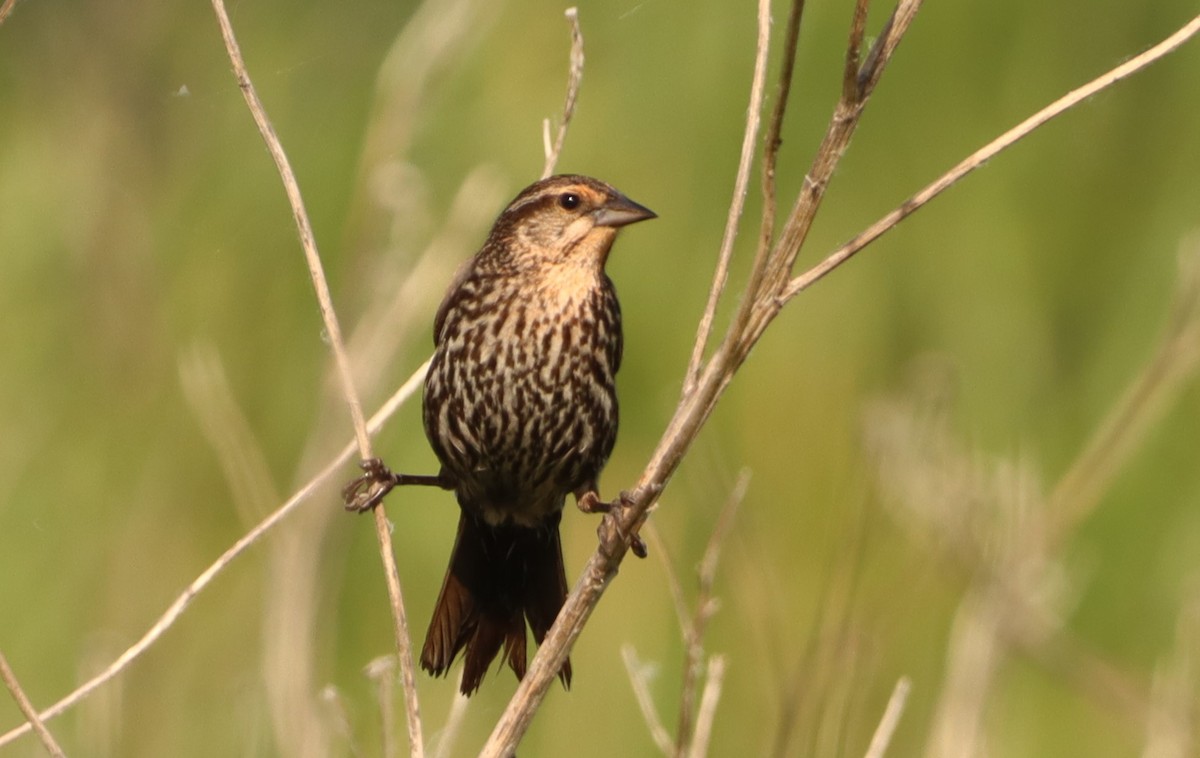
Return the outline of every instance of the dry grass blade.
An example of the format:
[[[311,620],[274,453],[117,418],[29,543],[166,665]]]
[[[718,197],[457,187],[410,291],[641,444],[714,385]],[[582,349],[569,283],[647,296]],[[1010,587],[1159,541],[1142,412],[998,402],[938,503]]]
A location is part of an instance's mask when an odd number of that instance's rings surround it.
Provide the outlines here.
[[[906,677],[901,677],[896,684],[866,752],[863,758],[882,758],[885,754],[903,712],[911,687],[911,681]]]
[[[745,127],[733,194],[719,251],[718,260],[707,303],[699,324],[683,386],[684,395],[694,391],[720,299],[728,279],[729,267],[748,188],[750,171],[759,129],[764,94],[770,35],[770,0],[759,0],[756,54]]]
[[[379,708],[381,744],[381,752],[384,758],[391,758],[396,755],[395,722],[394,714],[395,698],[395,678],[396,662],[394,656],[386,655],[370,661],[364,668],[364,674],[376,685],[376,695]]]
[[[1194,375],[1200,363],[1200,232],[1195,232],[1180,245],[1179,275],[1167,327],[1153,355],[1051,493],[1047,507],[1055,522],[1052,526],[1052,540],[1061,541],[1093,511],[1119,469],[1137,447],[1150,427],[1157,421],[1185,381]]]
[[[707,755],[716,712],[722,689],[726,663],[725,656],[717,655],[710,659],[708,665],[708,673],[702,696],[691,747],[687,755],[691,758],[702,758]]]
[[[35,731],[47,753],[58,758],[62,758],[65,754],[44,723],[21,687],[5,656],[0,652],[0,675],[30,727]]]
[[[450,758],[454,753],[455,743],[462,726],[470,699],[457,690],[443,728],[437,736],[436,746],[434,750],[434,758]],[[461,667],[453,677],[453,681],[461,681]]]
[[[650,692],[646,672],[646,667],[639,661],[632,645],[624,644],[621,649],[622,657],[635,698],[654,743],[665,756],[676,755],[676,749],[659,715]]]
[[[548,119],[543,122],[543,130],[545,157],[545,162],[541,178],[545,179],[553,174],[564,144],[569,124],[573,116],[582,80],[585,59],[584,55],[583,38],[576,7],[570,7],[563,13],[571,26],[571,45],[568,87],[561,121],[556,135],[552,143],[549,136],[550,124]]]
[[[0,6],[0,26],[4,23],[15,8],[16,0],[5,0]]]
[[[681,581],[672,561],[671,553],[660,533],[655,520],[648,520],[643,528],[642,533],[646,540],[649,551],[658,561],[662,567],[678,622],[681,629],[686,629],[690,621],[691,614],[686,601]]]
[[[1146,725],[1146,742],[1140,758],[1183,758],[1196,755],[1195,714],[1196,651],[1200,648],[1200,606],[1193,600],[1184,604],[1176,623],[1174,651],[1156,667],[1152,693],[1152,701]]]

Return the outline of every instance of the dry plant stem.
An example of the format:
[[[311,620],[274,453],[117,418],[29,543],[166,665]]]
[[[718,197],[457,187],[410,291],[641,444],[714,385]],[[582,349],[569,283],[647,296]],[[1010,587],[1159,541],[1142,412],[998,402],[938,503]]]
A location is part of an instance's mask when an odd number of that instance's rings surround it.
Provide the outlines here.
[[[545,163],[541,178],[545,179],[553,173],[564,144],[568,127],[573,116],[581,84],[584,65],[584,55],[583,38],[576,7],[570,7],[563,13],[571,26],[571,45],[568,87],[561,120],[553,145],[549,138],[549,120],[544,121]]]
[[[690,758],[702,758],[707,755],[718,703],[722,689],[726,663],[725,656],[717,655],[710,659],[708,665],[708,673],[697,718],[694,738],[687,754]]]
[[[185,589],[141,638],[126,650],[105,669],[39,714],[43,721],[51,719],[76,705],[98,688],[118,675],[156,643],[167,630],[175,624],[196,596],[203,590],[237,558],[339,472],[344,472],[344,467],[357,451],[356,442],[350,442],[317,474],[300,488],[284,503],[255,526],[230,547]],[[400,387],[367,423],[368,432],[372,434],[421,388],[428,365],[428,360]],[[25,723],[0,735],[0,748],[31,731],[30,725]]]
[[[716,352],[703,369],[695,390],[682,398],[657,447],[634,488],[627,492],[627,506],[605,517],[601,527],[601,544],[589,561],[482,752],[482,756],[512,756],[555,676],[623,559],[629,545],[620,535],[633,535],[694,440],[748,352],[781,306],[777,289],[764,296],[746,291],[743,301],[758,305],[757,311],[766,315],[740,328],[736,320]],[[840,102],[829,130],[837,136],[827,136],[815,165],[820,167],[821,182],[807,184],[782,240],[796,243],[795,251],[782,245],[767,262],[769,266],[779,256],[789,262],[795,258],[803,233],[811,223],[796,220],[805,207],[814,214],[825,185],[845,148],[870,90],[885,65],[897,39],[906,31],[919,0],[904,0],[885,29],[887,33],[876,41],[876,47],[889,53],[869,56],[876,70],[863,77],[869,86],[860,85],[856,91],[861,98],[852,109]],[[773,279],[786,284],[786,270]],[[773,280],[763,277],[763,287]],[[899,18],[908,19],[904,23],[894,22]]]
[[[783,295],[794,263],[813,223],[834,172],[849,145],[870,96],[903,36],[907,31],[921,5],[921,0],[901,0],[877,37],[862,66],[858,66],[865,34],[868,0],[858,0],[855,10],[843,74],[842,93],[824,137],[778,240],[764,262],[762,279],[752,298],[748,298],[735,325],[740,343],[737,347],[740,362],[786,302]]]
[[[318,300],[324,325],[332,347],[346,399],[350,407],[355,432],[362,457],[370,459],[370,443],[361,406],[354,390],[350,366],[345,354],[344,343],[316,245],[315,239],[294,172],[253,85],[247,70],[232,28],[223,0],[212,0],[225,45],[240,89],[281,177],[292,211]]]
[[[0,24],[4,23],[15,8],[16,0],[5,0],[0,6]]]
[[[1161,42],[1057,100],[1031,116],[966,158],[949,171],[910,198],[810,269],[792,279],[782,293],[780,305],[828,274],[869,244],[968,174],[982,166],[992,158],[1049,121],[1103,90],[1138,72],[1175,50],[1200,31],[1200,15]]]
[[[1185,241],[1180,256],[1180,273],[1168,326],[1153,356],[1134,380],[1084,449],[1055,487],[1046,504],[1052,522],[1049,530],[1051,542],[1059,544],[1094,510],[1116,474],[1163,411],[1182,383],[1194,373],[1200,360],[1200,233],[1194,233],[1191,239]]]
[[[5,656],[0,652],[0,675],[28,723],[37,734],[48,754],[60,758],[65,755],[63,751],[40,717],[20,685]]]
[[[779,149],[782,145],[781,130],[791,91],[800,29],[805,5],[804,0],[795,0],[791,6],[785,36],[776,101],[764,140],[761,174],[763,205],[759,243],[754,270],[761,270],[765,257],[771,246],[774,236],[777,208],[775,176]],[[756,282],[748,292],[758,288]]]
[[[445,723],[437,739],[436,747],[434,751],[434,758],[450,758],[454,753],[454,747],[464,719],[470,701],[468,696],[456,691]],[[451,680],[460,682],[462,671],[460,667]]]
[[[294,173],[249,76],[224,5],[223,0],[211,0],[239,87],[280,174],[292,211],[316,293],[324,325],[334,354],[343,393],[350,409],[360,457],[365,460],[373,457],[362,409],[354,385],[352,372],[311,226]],[[416,758],[424,755],[424,751],[411,648],[403,599],[392,548],[389,524],[384,509],[376,507],[374,513],[381,557],[384,567],[392,613],[402,682],[404,689],[411,754]]]
[[[709,621],[717,609],[717,603],[713,596],[713,589],[720,552],[730,531],[737,511],[744,499],[749,485],[750,473],[748,469],[743,469],[717,520],[702,557],[698,570],[699,589],[693,615],[682,628],[685,648],[685,656],[678,723],[676,735],[676,756],[689,755],[691,744],[699,725],[694,723],[696,687],[704,665],[703,639]]]
[[[655,707],[644,670],[632,645],[624,644],[621,649],[622,658],[638,705],[651,736],[654,742],[664,756],[671,756],[676,754],[675,747]]]
[[[395,709],[394,684],[395,660],[393,656],[388,655],[371,660],[364,669],[364,674],[376,685],[376,695],[380,712],[381,754],[386,758],[396,755],[395,744]]]
[[[648,546],[649,552],[657,558],[664,571],[665,577],[680,628],[687,628],[691,614],[685,599],[682,584],[673,564],[670,551],[662,538],[656,522],[652,520],[647,520],[642,529],[641,533],[646,539]]]
[[[866,752],[863,758],[883,758],[903,712],[911,687],[911,683],[908,677],[901,677],[896,684]]]
[[[755,61],[745,128],[733,194],[720,247],[716,269],[706,306],[701,318],[683,385],[683,394],[689,394],[694,390],[721,296],[727,282],[730,263],[748,188],[750,171],[760,124],[770,38],[770,0],[758,0],[758,32]]]

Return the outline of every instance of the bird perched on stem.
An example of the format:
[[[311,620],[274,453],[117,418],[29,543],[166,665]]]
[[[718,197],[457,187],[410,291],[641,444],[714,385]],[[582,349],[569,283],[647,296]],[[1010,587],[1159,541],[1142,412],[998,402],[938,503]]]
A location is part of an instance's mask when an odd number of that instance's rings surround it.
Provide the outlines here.
[[[373,507],[393,485],[430,484],[455,491],[461,511],[456,541],[421,655],[421,666],[436,676],[445,674],[460,651],[466,650],[461,692],[473,694],[499,651],[519,679],[526,670],[526,622],[540,645],[564,603],[567,589],[558,525],[567,494],[573,494],[580,508],[591,513],[608,507],[597,495],[597,479],[615,444],[618,418],[615,378],[622,356],[621,316],[615,289],[603,269],[619,228],[657,215],[602,182],[582,175],[559,175],[534,183],[521,192],[500,215],[482,249],[461,267],[437,312],[434,325],[435,352],[425,382],[423,413],[425,432],[442,468],[437,476],[395,475],[377,460],[364,462],[365,475],[345,488],[347,507],[360,511]],[[569,660],[559,673],[566,686],[571,679]]]

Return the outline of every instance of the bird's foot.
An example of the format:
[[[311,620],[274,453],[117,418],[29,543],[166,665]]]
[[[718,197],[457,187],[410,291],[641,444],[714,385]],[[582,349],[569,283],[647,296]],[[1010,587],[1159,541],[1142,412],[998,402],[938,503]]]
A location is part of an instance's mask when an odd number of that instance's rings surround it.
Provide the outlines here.
[[[375,508],[382,500],[398,483],[398,477],[378,458],[370,458],[360,462],[359,466],[365,473],[347,484],[342,490],[342,494],[346,511],[362,513]]]
[[[395,473],[378,458],[371,458],[360,462],[359,467],[365,472],[343,488],[342,493],[346,510],[360,513],[375,508],[391,490],[398,486],[432,486],[444,489],[454,489],[454,481],[443,472],[437,475],[415,475]]]
[[[610,545],[609,537],[613,534],[628,545],[630,550],[639,558],[647,558],[648,551],[645,543],[636,532],[626,534],[621,525],[621,510],[632,507],[633,503],[631,494],[623,490],[617,498],[610,502],[602,501],[595,491],[587,491],[577,498],[577,507],[585,513],[592,514],[598,513],[607,514],[609,517],[602,520],[597,531],[603,545]]]

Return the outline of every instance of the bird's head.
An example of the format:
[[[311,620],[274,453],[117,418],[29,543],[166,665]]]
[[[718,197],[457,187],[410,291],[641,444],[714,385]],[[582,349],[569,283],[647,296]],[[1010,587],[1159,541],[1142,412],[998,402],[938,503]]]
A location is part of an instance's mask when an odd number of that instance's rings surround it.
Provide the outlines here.
[[[506,263],[520,268],[567,264],[597,270],[602,269],[620,227],[656,217],[654,212],[631,200],[608,184],[589,177],[577,175],[557,175],[534,183],[521,192],[500,215],[484,249],[484,254],[504,256]]]

